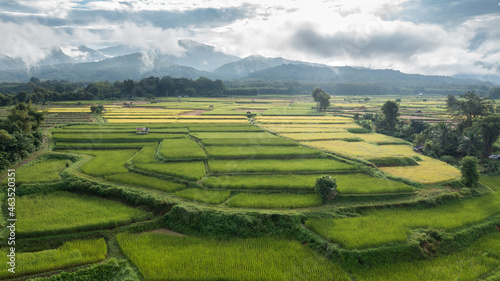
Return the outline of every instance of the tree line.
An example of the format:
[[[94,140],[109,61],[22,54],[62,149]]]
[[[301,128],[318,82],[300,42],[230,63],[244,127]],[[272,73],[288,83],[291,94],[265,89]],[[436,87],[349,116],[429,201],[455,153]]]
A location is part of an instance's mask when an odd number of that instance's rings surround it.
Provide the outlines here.
[[[447,96],[447,111],[453,116],[454,124],[443,122],[432,125],[418,120],[413,120],[408,124],[399,119],[399,104],[395,101],[387,101],[383,106],[381,112],[376,114],[368,113],[363,115],[357,114],[355,118],[356,122],[366,128],[384,134],[405,139],[421,149],[425,155],[439,159],[454,165],[458,165],[458,160],[468,156],[478,158],[484,173],[499,172],[500,161],[487,158],[494,152],[494,147],[500,135],[500,112],[491,98],[479,95],[474,92],[468,92],[460,95],[458,99],[452,95]]]

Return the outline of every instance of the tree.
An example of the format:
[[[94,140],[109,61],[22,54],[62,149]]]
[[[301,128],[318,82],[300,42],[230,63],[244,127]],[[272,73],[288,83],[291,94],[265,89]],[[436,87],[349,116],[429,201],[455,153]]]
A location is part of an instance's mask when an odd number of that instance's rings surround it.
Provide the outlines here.
[[[490,89],[489,94],[491,99],[500,99],[500,87],[494,87]]]
[[[147,94],[145,97],[146,100],[149,101],[153,101],[155,98],[155,96],[151,94]]]
[[[399,112],[398,114],[399,108],[399,106],[397,102],[388,100],[382,107],[382,111],[384,115],[384,120],[388,131],[394,131],[398,120]]]
[[[473,121],[476,117],[490,115],[488,114],[494,113],[494,108],[495,104],[494,101],[487,97],[478,95],[473,91],[469,91],[459,97],[465,100],[457,100],[448,95],[447,106],[448,111],[452,112],[455,119],[460,120],[463,128],[467,128],[472,126]]]
[[[101,104],[97,105],[95,105],[91,106],[91,113],[92,113],[96,114],[101,115],[104,109],[103,105]]]
[[[333,179],[329,176],[324,176],[316,179],[316,183],[314,187],[317,194],[318,194],[325,200],[333,199],[335,197],[336,193],[337,186],[336,179]]]
[[[317,104],[316,108],[318,112],[325,112],[326,110],[330,105],[330,101],[331,97],[325,91],[320,88],[316,88],[312,93],[312,96],[314,100],[315,100]]]
[[[475,157],[469,156],[467,156],[462,159],[460,168],[462,175],[462,181],[466,187],[476,187],[478,183],[479,179],[479,173],[477,167],[479,160]]]
[[[473,125],[474,129],[478,130],[481,134],[484,146],[482,155],[485,159],[491,154],[493,150],[493,146],[498,139],[500,132],[500,115],[498,112],[497,114],[481,117],[476,120]]]
[[[468,130],[460,137],[458,146],[457,151],[458,152],[462,153],[468,156],[479,156],[483,150],[483,144],[482,140],[481,135],[480,133],[474,130]]]

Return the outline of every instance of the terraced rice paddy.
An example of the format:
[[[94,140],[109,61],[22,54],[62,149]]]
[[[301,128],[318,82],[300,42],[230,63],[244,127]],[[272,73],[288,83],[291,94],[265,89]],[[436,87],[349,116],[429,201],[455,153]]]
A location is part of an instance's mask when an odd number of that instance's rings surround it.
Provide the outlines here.
[[[205,148],[208,156],[215,158],[251,158],[274,157],[311,157],[319,155],[323,153],[320,151],[301,146],[239,146],[235,147],[231,146],[209,146]]]
[[[272,238],[234,239],[227,241],[220,241],[208,238],[182,237],[154,233],[132,234],[122,233],[117,235],[117,239],[122,250],[137,268],[146,280],[159,280],[167,276],[173,280],[214,280],[218,279],[235,280],[281,280],[294,278],[294,276],[303,276],[305,280],[350,280],[346,273],[341,270],[339,266],[323,257],[316,254],[310,249],[296,241]],[[314,262],[303,262],[310,260]]]
[[[220,204],[227,200],[231,196],[231,191],[227,190],[208,190],[196,188],[189,188],[191,189],[186,189],[175,193],[176,196],[193,201],[206,203],[213,204]]]
[[[199,146],[197,142],[192,139],[188,138],[183,138],[181,139],[169,139],[165,140],[161,143],[161,147],[159,151],[159,156],[164,159],[168,160],[173,159],[202,159],[206,158],[204,150]]]
[[[18,236],[38,236],[58,233],[82,231],[86,230],[110,228],[131,223],[131,222],[145,220],[151,218],[151,214],[141,210],[128,207],[118,202],[81,194],[77,194],[60,191],[47,194],[36,194],[21,196],[17,197],[17,218],[18,220],[16,229]]]
[[[211,160],[208,162],[210,171],[216,173],[230,173],[253,172],[313,172],[320,171],[324,172],[329,171],[356,171],[357,167],[344,163],[330,159],[288,159],[285,161],[277,159],[267,159],[263,160],[253,159],[248,159],[246,160]]]
[[[205,176],[205,167],[204,162],[200,161],[191,161],[187,162],[176,162],[154,163],[144,163],[140,162],[138,163],[134,163],[135,167],[142,170],[159,174],[170,176],[178,177],[190,180],[199,180]]]
[[[444,162],[428,157],[424,156],[420,156],[422,160],[418,162],[419,166],[393,167],[382,167],[379,169],[392,175],[408,179],[425,184],[433,184],[447,181],[458,180],[461,178],[461,174],[458,169]]]
[[[105,180],[125,184],[130,185],[150,188],[167,192],[174,192],[185,188],[184,184],[177,183],[165,180],[159,178],[149,177],[134,173],[125,173],[123,174],[117,174],[113,175],[105,176]]]
[[[227,205],[231,207],[262,208],[302,208],[322,205],[322,198],[316,194],[302,194],[282,193],[268,194],[246,193],[240,193],[235,195],[228,200]]]
[[[125,173],[129,171],[125,167],[125,163],[138,151],[134,150],[78,150],[76,151],[68,151],[68,152],[85,154],[95,156],[91,160],[85,163],[81,167],[81,171],[86,174],[93,176],[104,176],[116,174]]]
[[[71,162],[68,160],[48,159],[50,160],[43,160],[40,162],[30,166],[26,166],[26,167],[17,171],[16,176],[16,182],[19,184],[25,183],[48,182],[53,182],[61,180],[60,173],[62,170],[66,168],[66,164]]]

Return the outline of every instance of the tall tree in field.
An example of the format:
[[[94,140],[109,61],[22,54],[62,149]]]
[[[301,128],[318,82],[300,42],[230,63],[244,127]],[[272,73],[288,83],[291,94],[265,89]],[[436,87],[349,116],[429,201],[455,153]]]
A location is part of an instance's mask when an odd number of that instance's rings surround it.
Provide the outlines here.
[[[482,156],[485,158],[492,154],[493,148],[493,144],[497,141],[500,134],[500,114],[498,113],[496,114],[478,118],[474,123],[473,127],[479,131],[482,137],[484,146]]]
[[[331,97],[325,91],[320,88],[316,88],[312,93],[312,96],[313,98],[316,102],[317,103],[316,108],[318,112],[325,112],[326,110],[330,105],[330,101]]]
[[[462,182],[468,187],[476,187],[478,184],[480,175],[479,174],[477,167],[477,165],[479,161],[477,158],[471,156],[467,156],[462,159],[460,168],[462,175]]]
[[[388,132],[389,131],[394,131],[398,120],[399,112],[398,114],[399,108],[399,106],[397,102],[388,100],[382,107],[382,111],[384,115],[384,120],[386,124]]]

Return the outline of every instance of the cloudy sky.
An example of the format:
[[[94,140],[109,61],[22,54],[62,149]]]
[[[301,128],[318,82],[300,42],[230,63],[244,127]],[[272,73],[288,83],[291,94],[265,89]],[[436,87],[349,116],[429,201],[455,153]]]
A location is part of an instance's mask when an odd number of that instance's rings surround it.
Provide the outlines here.
[[[183,49],[177,45],[177,39],[190,39],[215,46],[220,51],[243,57],[255,54],[272,57],[280,56],[286,58],[340,66],[347,65],[375,68],[390,68],[409,73],[452,75],[466,73],[483,75],[500,74],[500,0],[418,0],[414,1],[396,0],[307,0],[276,1],[204,0],[200,1],[186,0],[161,1],[157,0],[135,0],[129,1],[107,0],[0,0],[0,54],[23,58],[26,62],[34,63],[45,55],[47,49],[58,46],[69,51],[72,46],[85,45],[96,48],[120,44],[134,46],[144,51],[178,55],[182,55]]]

